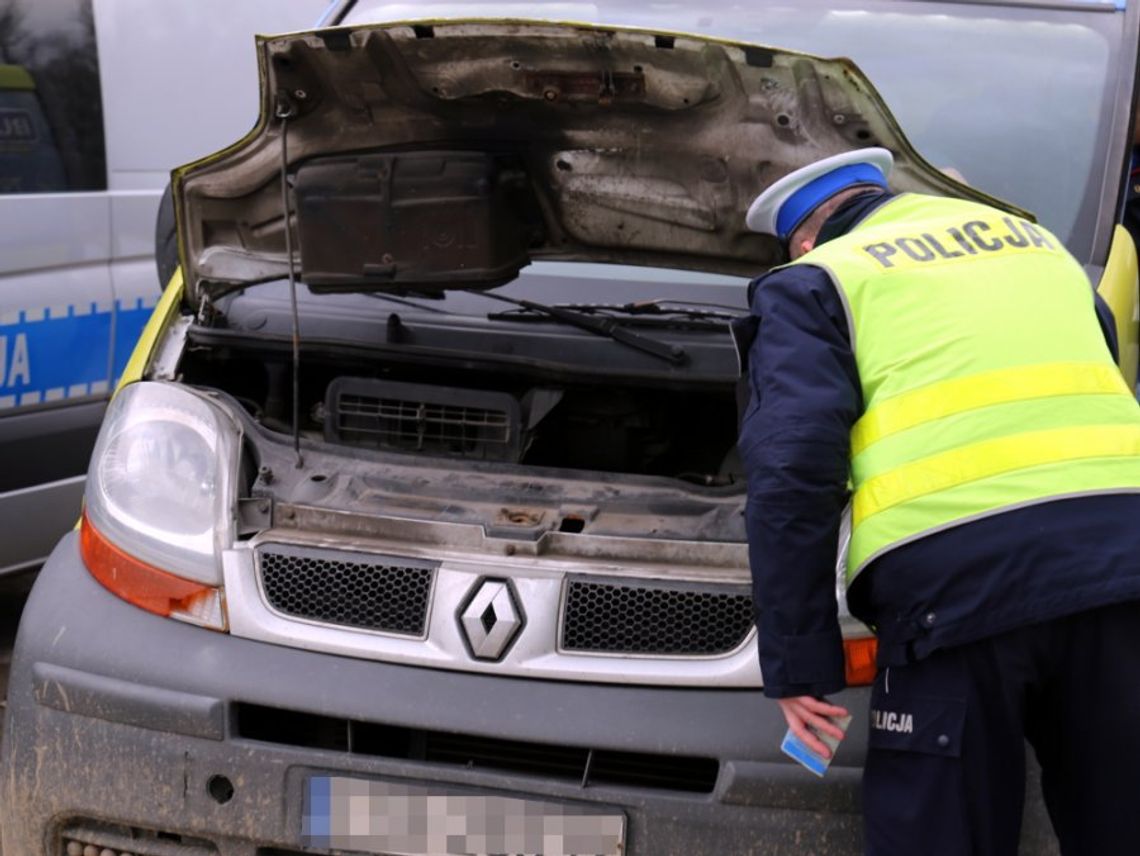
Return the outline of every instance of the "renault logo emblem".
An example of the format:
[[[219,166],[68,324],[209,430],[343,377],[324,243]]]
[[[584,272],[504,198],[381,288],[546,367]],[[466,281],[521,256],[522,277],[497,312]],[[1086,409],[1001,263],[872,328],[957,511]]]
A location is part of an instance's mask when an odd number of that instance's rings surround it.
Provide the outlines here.
[[[524,615],[520,607],[511,582],[507,580],[485,579],[476,585],[471,596],[459,614],[460,626],[472,656],[477,659],[494,661],[502,658],[524,625]]]

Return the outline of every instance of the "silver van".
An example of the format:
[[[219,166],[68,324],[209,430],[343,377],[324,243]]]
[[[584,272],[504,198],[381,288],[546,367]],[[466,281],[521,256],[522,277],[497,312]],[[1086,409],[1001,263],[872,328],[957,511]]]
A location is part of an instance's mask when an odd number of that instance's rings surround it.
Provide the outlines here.
[[[783,258],[775,240],[746,231],[742,212],[761,187],[824,153],[881,144],[896,155],[891,187],[988,200],[1022,217],[1036,209],[1110,298],[1122,327],[1122,371],[1136,382],[1137,256],[1130,237],[1115,225],[1122,195],[1140,31],[1140,4],[1116,2],[750,2],[342,3],[326,28],[259,40],[260,122],[245,138],[174,173],[180,263],[124,373],[91,457],[82,527],[62,538],[32,589],[16,641],[0,761],[0,832],[5,856],[293,856],[297,854],[754,854],[861,854],[859,791],[874,648],[867,629],[845,619],[849,688],[837,698],[860,719],[822,779],[782,756],[783,716],[761,693],[743,519],[745,488],[736,446],[738,361],[728,322],[747,309],[747,279]],[[1037,798],[1024,824],[1026,854],[1057,852]],[[489,19],[508,11],[548,20]]]

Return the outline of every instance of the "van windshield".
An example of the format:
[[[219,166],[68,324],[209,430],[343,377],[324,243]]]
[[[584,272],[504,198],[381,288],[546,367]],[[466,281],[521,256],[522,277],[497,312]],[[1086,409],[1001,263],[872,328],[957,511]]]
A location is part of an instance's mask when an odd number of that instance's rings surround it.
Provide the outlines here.
[[[521,17],[608,23],[718,36],[854,60],[876,86],[914,146],[933,166],[955,169],[970,184],[1034,212],[1083,262],[1091,262],[1093,231],[1101,192],[1116,193],[1120,177],[1107,174],[1105,142],[1118,75],[1125,73],[1117,56],[1125,19],[1111,3],[1089,2],[1065,10],[889,0],[803,0],[768,4],[712,0],[697,3],[602,0],[595,2],[477,2],[421,0],[399,3],[358,0],[344,24],[440,17]]]

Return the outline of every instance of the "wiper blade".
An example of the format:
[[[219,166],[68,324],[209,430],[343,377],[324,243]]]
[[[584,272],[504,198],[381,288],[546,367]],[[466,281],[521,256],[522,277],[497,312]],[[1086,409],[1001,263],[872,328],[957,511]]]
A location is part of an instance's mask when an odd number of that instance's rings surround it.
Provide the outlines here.
[[[687,354],[682,347],[641,335],[624,327],[619,319],[603,315],[590,314],[559,306],[552,306],[483,291],[482,296],[509,303],[528,310],[541,313],[574,327],[611,339],[678,366],[686,362]],[[510,316],[498,316],[508,321]]]
[[[746,313],[747,309],[724,304],[665,299],[658,299],[617,304],[568,304],[555,304],[554,307],[593,314],[611,312],[639,316],[677,316],[696,319],[715,319],[731,321]],[[712,307],[699,309],[686,307]]]

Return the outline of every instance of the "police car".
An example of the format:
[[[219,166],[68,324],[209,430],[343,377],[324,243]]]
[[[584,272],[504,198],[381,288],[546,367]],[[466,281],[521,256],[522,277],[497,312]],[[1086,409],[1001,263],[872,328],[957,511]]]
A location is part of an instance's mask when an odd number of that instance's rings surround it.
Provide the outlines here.
[[[1140,28],[1140,6],[1119,3],[953,4],[812,0],[795,4],[569,2],[398,4],[361,0],[337,6],[326,29],[260,39],[261,119],[243,140],[174,174],[181,267],[149,321],[109,410],[89,468],[83,525],[62,540],[40,574],[23,619],[12,672],[0,775],[0,830],[5,854],[465,853],[636,854],[862,852],[857,799],[865,732],[853,729],[824,778],[816,779],[779,754],[784,720],[759,691],[736,436],[738,363],[727,321],[746,310],[747,279],[784,257],[774,239],[746,231],[742,211],[760,189],[801,164],[850,148],[879,144],[895,154],[892,187],[989,201],[1021,225],[1012,240],[1032,240],[1032,211],[1083,263],[1118,311],[1125,374],[1136,382],[1136,254],[1118,219]],[[866,630],[847,621],[848,708],[865,711],[874,652]],[[1025,852],[1051,852],[1040,803],[1031,803]],[[903,258],[906,247],[878,247],[883,264]],[[489,20],[512,12],[546,20]]]
[[[156,4],[105,0],[22,0],[7,3],[0,57],[0,575],[37,567],[78,518],[85,470],[105,406],[167,278],[156,282],[154,260],[155,212],[171,167],[224,145],[250,127],[257,107],[253,33],[311,26],[328,6],[327,0],[249,0],[238,5],[220,0]],[[169,44],[173,36],[199,41],[204,47],[171,63]]]

